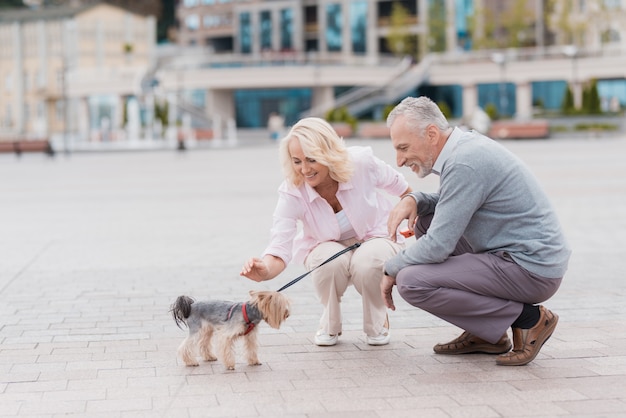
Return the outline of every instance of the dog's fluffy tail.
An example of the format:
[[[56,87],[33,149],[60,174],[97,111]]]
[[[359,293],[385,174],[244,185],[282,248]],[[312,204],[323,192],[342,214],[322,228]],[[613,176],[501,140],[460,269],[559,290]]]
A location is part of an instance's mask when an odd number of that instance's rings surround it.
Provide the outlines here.
[[[195,301],[190,297],[182,295],[184,296],[179,296],[176,300],[171,306],[170,310],[177,326],[182,329],[181,324],[186,324],[186,320],[189,316],[191,312],[191,306]]]

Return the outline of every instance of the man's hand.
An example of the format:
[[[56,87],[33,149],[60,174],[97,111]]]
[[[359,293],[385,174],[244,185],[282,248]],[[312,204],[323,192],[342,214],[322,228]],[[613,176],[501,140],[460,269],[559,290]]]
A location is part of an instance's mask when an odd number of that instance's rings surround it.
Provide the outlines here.
[[[390,276],[384,275],[381,281],[381,293],[387,307],[395,312],[395,306],[393,302],[392,292],[393,288],[396,283],[396,279]]]
[[[392,241],[396,242],[397,232],[399,225],[406,219],[408,219],[408,226],[411,230],[414,227],[417,216],[417,205],[413,197],[406,197],[401,199],[391,211],[388,218],[388,236]]]

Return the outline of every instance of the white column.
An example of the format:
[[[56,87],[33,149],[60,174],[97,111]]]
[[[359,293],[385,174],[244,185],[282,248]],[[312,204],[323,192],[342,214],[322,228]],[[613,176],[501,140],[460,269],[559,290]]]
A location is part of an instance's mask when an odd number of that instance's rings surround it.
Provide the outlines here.
[[[376,64],[378,61],[379,52],[378,47],[377,31],[376,29],[378,24],[377,3],[379,2],[372,0],[368,0],[367,21],[367,27],[366,31],[367,35],[366,46],[367,61],[371,64]]]
[[[149,61],[149,65],[153,66],[156,61],[156,28],[157,24],[155,16],[150,16],[146,19],[146,23],[148,30],[146,31],[147,35],[146,37],[147,39],[147,52]]]
[[[302,7],[292,7],[292,16],[293,22],[292,26],[293,30],[292,37],[292,42],[293,48],[296,52],[301,53],[305,51],[305,44],[303,36],[305,29],[305,24],[303,15],[302,11]]]
[[[260,42],[260,36],[257,35],[260,33],[259,13],[260,13],[258,9],[251,9],[250,12],[250,28],[252,36],[252,43],[251,48],[252,52],[252,56],[256,59],[260,58],[261,49]]]
[[[350,1],[346,0],[343,0],[340,4],[342,16],[342,56],[344,60],[349,61],[353,54],[352,51],[352,40],[350,22],[351,18],[350,11]]]
[[[104,31],[102,25],[103,24],[101,20],[98,20],[96,24],[96,46],[95,44],[96,49],[95,53],[96,55],[96,66],[99,68],[103,68],[105,65],[105,50]]]
[[[474,0],[475,30],[474,28],[475,35],[474,35],[476,39],[483,39],[484,37],[485,23],[484,19],[485,15],[484,0]]]
[[[212,126],[214,138],[217,139],[224,139],[224,135],[226,135],[226,124],[229,119],[234,121],[236,112],[235,111],[234,92],[231,90],[206,90],[205,101],[206,114],[213,122]]]
[[[317,8],[318,20],[318,57],[323,60],[327,55],[327,47],[326,38],[325,34],[327,26],[326,11],[326,1],[320,1]]]
[[[476,109],[478,103],[477,94],[477,88],[475,84],[471,84],[467,85],[462,85],[462,116],[465,121],[470,121],[472,118]]]
[[[526,120],[532,118],[532,90],[530,82],[523,82],[516,85],[516,119]]]
[[[89,138],[89,106],[86,98],[81,98],[78,103],[78,109],[77,113],[79,138],[81,140],[85,138]]]
[[[312,93],[313,93],[312,98],[311,108],[326,107],[330,108],[334,107],[334,99],[333,88],[329,86],[317,86],[319,87],[314,87]],[[317,116],[323,116],[322,114]]]
[[[272,51],[281,51],[281,41],[280,26],[281,22],[280,15],[280,11],[279,7],[274,6],[271,11],[272,29]]]
[[[25,126],[24,113],[24,104],[23,57],[24,48],[22,44],[22,38],[21,34],[22,26],[20,22],[14,22],[12,26],[13,38],[13,55],[12,60],[14,64],[13,67],[12,87],[14,94],[14,98],[12,107],[14,111],[14,115],[15,127],[14,131],[18,134],[23,134]]]
[[[457,42],[456,17],[456,13],[455,0],[445,0],[446,20],[446,51],[451,52],[456,51],[457,47]]]
[[[168,124],[166,136],[168,143],[175,144],[177,140],[178,131],[177,122],[177,108],[178,104],[177,97],[177,92],[170,92],[167,94],[168,112]]]

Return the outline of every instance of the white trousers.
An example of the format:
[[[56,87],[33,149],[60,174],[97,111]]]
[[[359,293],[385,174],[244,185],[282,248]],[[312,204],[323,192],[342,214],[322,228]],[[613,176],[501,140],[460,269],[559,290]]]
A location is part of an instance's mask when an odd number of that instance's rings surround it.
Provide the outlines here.
[[[325,333],[333,335],[342,333],[342,317],[340,304],[341,299],[349,285],[353,285],[362,298],[363,316],[363,331],[369,336],[378,336],[382,329],[387,317],[387,309],[381,295],[380,284],[383,274],[383,265],[385,261],[399,252],[405,246],[384,238],[375,238],[362,242],[360,247],[346,253],[315,270],[311,274],[317,296],[324,308],[323,314],[320,320],[320,330]],[[305,267],[309,270],[314,268],[336,253],[359,241],[354,238],[338,242],[325,242],[320,244],[310,252],[305,261]]]

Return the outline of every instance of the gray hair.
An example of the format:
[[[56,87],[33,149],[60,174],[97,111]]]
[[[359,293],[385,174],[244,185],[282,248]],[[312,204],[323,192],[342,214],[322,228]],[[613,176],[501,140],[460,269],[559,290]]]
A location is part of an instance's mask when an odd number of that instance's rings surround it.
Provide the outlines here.
[[[401,115],[405,116],[407,124],[410,128],[423,133],[428,125],[433,124],[441,131],[446,131],[450,127],[449,123],[435,102],[424,95],[419,97],[408,97],[402,100],[389,114],[387,118],[387,127],[391,128],[397,117]]]

